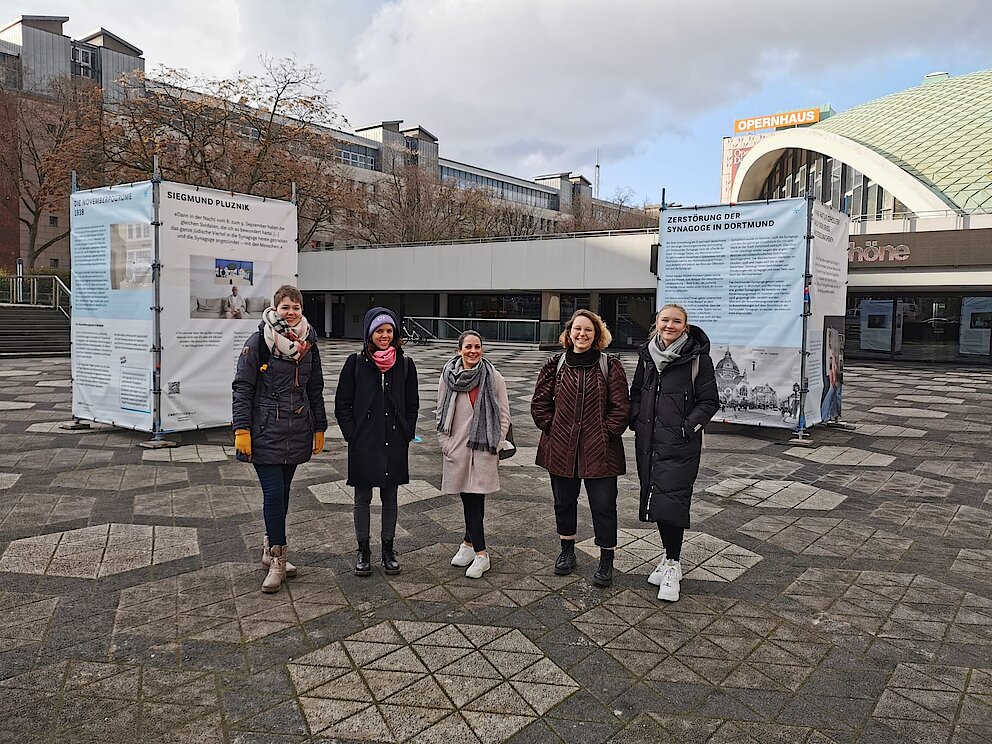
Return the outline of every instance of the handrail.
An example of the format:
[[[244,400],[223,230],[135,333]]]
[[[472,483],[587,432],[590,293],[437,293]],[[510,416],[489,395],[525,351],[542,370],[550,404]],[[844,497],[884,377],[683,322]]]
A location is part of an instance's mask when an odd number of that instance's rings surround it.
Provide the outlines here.
[[[0,305],[46,307],[56,309],[67,318],[71,317],[71,290],[57,275],[15,275],[13,276],[0,276]]]
[[[424,241],[368,244],[357,244],[337,246],[320,246],[306,252],[319,252],[345,250],[359,250],[383,248],[471,244],[478,244],[502,242],[517,242],[541,240],[568,239],[592,237],[603,237],[657,233],[658,226],[643,228],[636,228],[617,230],[605,230],[565,233],[544,233],[528,235],[481,237],[470,237],[459,239],[449,239],[434,241]]]

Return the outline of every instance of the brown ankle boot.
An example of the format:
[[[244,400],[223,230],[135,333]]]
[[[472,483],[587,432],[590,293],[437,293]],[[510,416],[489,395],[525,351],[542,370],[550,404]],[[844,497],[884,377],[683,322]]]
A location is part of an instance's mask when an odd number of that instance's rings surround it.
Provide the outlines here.
[[[262,585],[262,591],[266,593],[277,593],[286,579],[287,553],[287,546],[273,546],[270,548],[271,562],[268,571]]]

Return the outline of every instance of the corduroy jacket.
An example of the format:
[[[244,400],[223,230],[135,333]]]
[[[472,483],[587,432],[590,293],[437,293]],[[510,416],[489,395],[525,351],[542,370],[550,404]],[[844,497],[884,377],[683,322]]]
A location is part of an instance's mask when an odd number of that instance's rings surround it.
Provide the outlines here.
[[[565,477],[598,478],[622,475],[627,471],[621,436],[627,427],[630,403],[627,379],[622,363],[615,356],[608,359],[608,380],[604,379],[598,363],[582,367],[572,367],[566,363],[558,373],[559,354],[547,361],[540,371],[531,403],[532,418],[541,432],[535,464],[548,470],[550,474]]]

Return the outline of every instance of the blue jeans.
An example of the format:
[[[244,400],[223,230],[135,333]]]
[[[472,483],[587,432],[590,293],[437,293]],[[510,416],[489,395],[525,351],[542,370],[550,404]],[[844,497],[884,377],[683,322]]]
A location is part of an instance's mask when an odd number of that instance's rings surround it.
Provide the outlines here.
[[[270,545],[286,545],[286,517],[288,510],[291,484],[297,465],[275,464],[254,464],[263,493],[263,518]]]

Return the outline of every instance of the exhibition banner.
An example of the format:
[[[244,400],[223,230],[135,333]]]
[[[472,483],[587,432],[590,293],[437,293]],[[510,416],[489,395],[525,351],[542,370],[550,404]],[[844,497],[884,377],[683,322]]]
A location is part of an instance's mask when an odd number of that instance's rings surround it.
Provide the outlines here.
[[[71,195],[70,249],[71,253],[72,315],[71,327],[72,410],[73,417],[151,432],[153,423],[153,246],[153,186],[150,181],[122,186],[75,192]]]
[[[658,307],[674,302],[686,308],[691,324],[699,326],[709,337],[722,407],[713,418],[727,422],[796,429],[800,420],[801,362],[804,341],[802,320],[807,243],[807,203],[804,198],[723,206],[667,209],[661,211],[659,237]]]
[[[297,211],[294,203],[164,182],[159,185],[160,253],[163,266],[161,276],[162,382],[161,425],[164,433],[226,425],[231,421],[231,385],[237,360],[248,337],[258,329],[263,310],[271,305],[274,291],[283,284],[297,284]]]
[[[849,219],[847,215],[819,202],[814,202],[811,225],[810,258],[811,283],[809,289],[810,315],[808,319],[806,349],[808,353],[806,369],[808,389],[805,399],[805,426],[838,419],[841,413],[844,347],[844,318],[846,306]]]
[[[966,355],[988,356],[992,351],[992,297],[963,297],[961,307],[959,344],[959,354]]]

